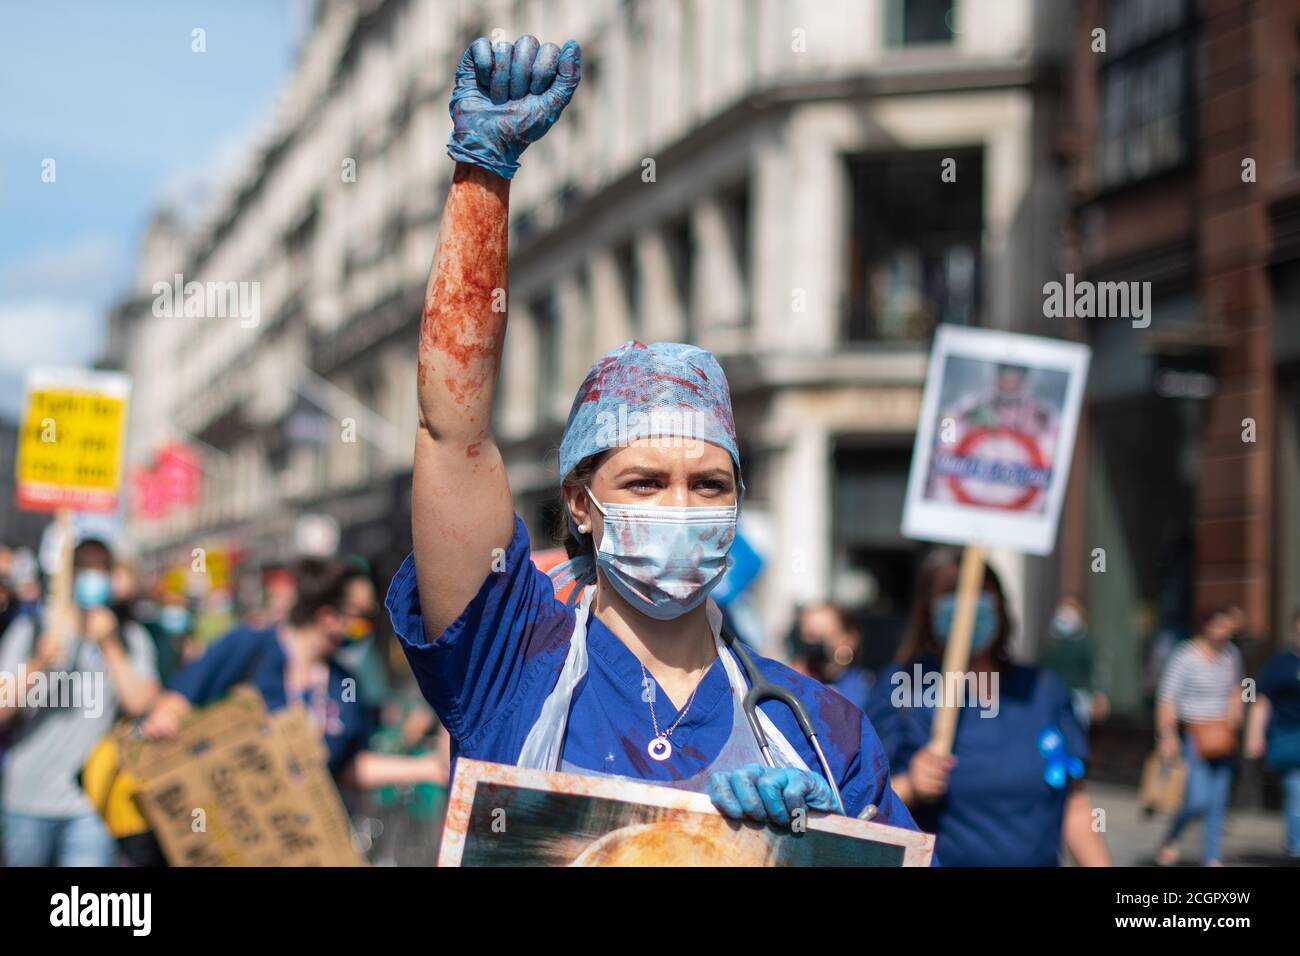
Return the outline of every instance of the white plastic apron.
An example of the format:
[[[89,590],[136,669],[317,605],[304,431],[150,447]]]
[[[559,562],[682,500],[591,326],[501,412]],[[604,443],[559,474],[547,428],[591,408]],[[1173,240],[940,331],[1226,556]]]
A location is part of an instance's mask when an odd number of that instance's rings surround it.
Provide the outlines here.
[[[596,586],[589,586],[575,609],[575,622],[569,650],[555,687],[545,701],[538,719],[528,733],[516,765],[533,769],[556,770],[596,776],[614,776],[574,765],[563,759],[563,748],[574,690],[587,671],[587,622]],[[748,688],[739,663],[720,639],[722,613],[711,599],[707,602],[707,615],[717,651],[729,681],[732,703],[732,728],[720,753],[709,766],[689,777],[674,781],[653,781],[664,785],[701,792],[707,791],[709,776],[715,772],[738,769],[748,763],[766,764],[745,717],[742,702]],[[756,715],[767,736],[771,753],[778,766],[809,770],[806,763],[759,707]],[[647,727],[647,744],[651,736]]]

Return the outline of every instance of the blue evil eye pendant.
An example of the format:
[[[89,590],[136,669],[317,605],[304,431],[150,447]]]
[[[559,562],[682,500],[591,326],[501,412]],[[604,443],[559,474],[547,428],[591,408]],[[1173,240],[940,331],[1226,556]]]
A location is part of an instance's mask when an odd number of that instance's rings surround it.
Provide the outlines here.
[[[1044,781],[1054,789],[1063,789],[1069,778],[1080,779],[1084,773],[1083,760],[1066,752],[1064,736],[1055,725],[1048,725],[1041,730],[1037,742],[1038,749],[1045,762]]]

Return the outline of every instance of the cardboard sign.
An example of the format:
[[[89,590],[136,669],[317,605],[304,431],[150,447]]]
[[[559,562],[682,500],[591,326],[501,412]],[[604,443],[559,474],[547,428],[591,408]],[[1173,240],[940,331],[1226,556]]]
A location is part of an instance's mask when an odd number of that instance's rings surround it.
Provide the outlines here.
[[[364,864],[352,843],[350,825],[336,787],[328,771],[325,745],[300,706],[268,715],[257,691],[242,686],[223,702],[193,714],[174,740],[148,741],[122,735],[122,766],[140,781],[140,804],[171,866],[351,866]]]
[[[1043,555],[1053,550],[1071,459],[1090,354],[1089,347],[1076,343],[975,328],[940,326],[935,336],[917,430],[901,531],[910,538],[954,544],[975,544]]]
[[[74,369],[39,369],[29,374],[25,407],[17,450],[15,502],[20,509],[39,511],[73,510],[82,511],[113,511],[117,509],[130,380],[125,374]]]
[[[457,763],[439,858],[439,866],[928,866],[933,852],[934,835],[835,815],[809,813],[801,831],[724,818],[705,794],[616,778],[532,770],[462,758]]]

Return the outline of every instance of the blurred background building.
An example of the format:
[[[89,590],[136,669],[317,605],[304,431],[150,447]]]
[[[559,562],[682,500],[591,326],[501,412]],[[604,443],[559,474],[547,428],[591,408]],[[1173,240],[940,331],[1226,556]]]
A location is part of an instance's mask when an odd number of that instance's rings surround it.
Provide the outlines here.
[[[1064,265],[1080,279],[1152,282],[1151,327],[1137,330],[1124,320],[1094,319],[1085,329],[1094,351],[1085,413],[1059,550],[1064,587],[1086,596],[1113,700],[1120,711],[1143,713],[1150,694],[1149,655],[1161,642],[1187,635],[1196,610],[1236,603],[1246,612],[1248,674],[1277,642],[1300,599],[1300,188],[1300,7],[1292,0],[1085,0],[1074,22],[1068,153],[1074,230]],[[1092,573],[1093,548],[1105,551],[1106,573]],[[1094,50],[1096,28],[1106,29],[1104,54]]]
[[[1238,602],[1262,656],[1300,594],[1300,14],[1292,0],[602,0],[320,2],[271,132],[194,226],[161,209],[144,235],[133,295],[113,312],[106,362],[134,374],[129,465],[143,469],[173,440],[201,452],[202,495],[163,517],[133,513],[128,530],[146,563],[167,564],[205,544],[250,567],[290,557],[302,515],[331,515],[345,550],[367,556],[382,581],[407,550],[418,319],[449,175],[447,93],[457,59],[474,36],[576,38],[584,45],[584,83],[561,124],[530,150],[512,189],[510,319],[496,425],[517,502],[539,548],[553,541],[558,515],[556,453],[571,394],[594,358],[629,338],[693,340],[717,353],[731,380],[749,491],[742,529],[768,560],[754,597],[769,640],[784,632],[798,603],[828,596],[868,609],[871,639],[896,640],[921,548],[898,529],[930,334],[939,321],[1088,339],[1095,355],[1058,555],[1048,560],[995,554],[1022,623],[1021,651],[1032,657],[1061,590],[1085,595],[1103,678],[1118,714],[1149,721],[1151,649],[1188,632],[1196,607]],[[1065,320],[1044,316],[1043,285],[1070,272],[1079,280],[1152,282],[1151,327],[1121,319]],[[261,283],[257,322],[155,316],[155,283]]]
[[[48,523],[48,515],[20,510],[12,505],[16,496],[15,477],[16,456],[19,437],[19,422],[0,417],[0,542],[10,547],[34,548],[38,546],[44,528]]]
[[[732,384],[749,492],[743,530],[768,557],[756,602],[770,637],[783,632],[798,601],[831,596],[870,606],[886,634],[899,627],[920,547],[898,534],[901,509],[931,330],[940,321],[1042,331],[1041,284],[1054,276],[1067,206],[1059,154],[1070,5],[1052,0],[530,0],[526,2],[379,1],[321,3],[271,134],[194,229],[182,230],[163,209],[143,240],[134,294],[113,313],[113,363],[135,375],[128,465],[145,468],[166,442],[180,439],[202,450],[203,490],[196,504],[157,518],[133,514],[128,530],[147,562],[174,561],[208,539],[264,562],[288,557],[299,515],[331,514],[342,527],[342,548],[367,556],[382,579],[407,550],[418,319],[451,165],[445,154],[449,82],[460,54],[475,36],[577,38],[584,47],[584,83],[561,124],[530,150],[512,189],[510,321],[496,424],[518,505],[538,545],[552,541],[557,519],[556,452],[571,395],[594,358],[629,338],[694,340],[719,355]],[[258,323],[154,315],[154,283],[260,281]],[[1056,566],[1000,555],[1023,620],[1040,622],[1054,599]]]

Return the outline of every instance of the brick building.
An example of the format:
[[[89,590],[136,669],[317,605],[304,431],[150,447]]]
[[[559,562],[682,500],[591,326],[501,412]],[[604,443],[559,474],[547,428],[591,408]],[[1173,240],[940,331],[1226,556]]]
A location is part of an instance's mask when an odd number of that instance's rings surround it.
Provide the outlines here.
[[[1062,587],[1085,594],[1116,709],[1149,720],[1149,652],[1153,642],[1188,633],[1197,611],[1232,602],[1246,612],[1248,666],[1275,647],[1300,596],[1300,162],[1300,6],[1293,0],[1084,0],[1077,13],[1065,150],[1072,160],[1073,238],[1061,267],[1081,280],[1149,282],[1152,299],[1149,328],[1121,319],[1091,319],[1075,332],[1092,342],[1094,361],[1060,550]],[[1097,549],[1104,550],[1105,574],[1094,570]]]

